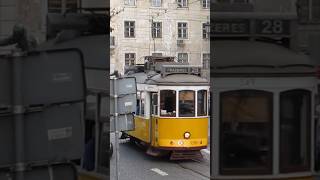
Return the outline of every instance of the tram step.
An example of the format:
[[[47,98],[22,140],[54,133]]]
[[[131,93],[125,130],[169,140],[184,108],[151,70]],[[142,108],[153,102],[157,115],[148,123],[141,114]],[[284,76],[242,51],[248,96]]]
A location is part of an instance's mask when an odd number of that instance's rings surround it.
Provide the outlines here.
[[[195,159],[202,159],[203,157],[200,151],[198,150],[195,150],[191,151],[174,151],[171,153],[170,160],[178,160]]]

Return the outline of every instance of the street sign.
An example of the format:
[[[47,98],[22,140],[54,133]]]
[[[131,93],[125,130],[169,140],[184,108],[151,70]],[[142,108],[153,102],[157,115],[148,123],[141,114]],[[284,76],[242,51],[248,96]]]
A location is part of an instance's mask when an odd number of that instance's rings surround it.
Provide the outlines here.
[[[136,98],[137,90],[136,79],[133,77],[120,78],[116,77],[110,79],[110,97],[111,101],[110,108],[110,118],[112,122],[111,128],[111,132],[115,131],[115,141],[116,147],[115,145],[116,163],[116,180],[119,180],[119,140],[118,142],[119,136],[119,131],[126,131],[134,129],[134,118],[133,113],[135,113],[136,105]]]
[[[43,105],[48,105],[58,103],[80,101],[84,99],[85,93],[85,86],[82,54],[77,50],[70,50],[53,50],[31,53],[26,56],[16,57],[14,59],[18,59],[22,61],[21,69],[22,67],[21,76],[22,102],[24,106]],[[12,82],[13,60],[12,58],[0,57],[0,80],[1,84],[0,91],[0,106],[11,106],[12,104],[11,94],[13,90],[11,86]]]
[[[22,53],[18,51],[5,57],[0,58],[1,65],[0,74],[5,76],[1,77],[0,105],[4,107],[0,111],[0,145],[1,143],[0,154],[5,155],[0,157],[0,167],[10,167],[18,162],[25,165],[29,163],[38,162],[61,162],[67,160],[73,160],[82,158],[83,142],[83,130],[82,126],[85,91],[85,87],[83,63],[82,57],[78,50],[69,49],[67,50],[54,50],[34,52],[27,54]],[[10,106],[9,111],[5,111]],[[17,160],[17,156],[22,158]],[[22,145],[17,147],[18,143]]]
[[[136,95],[137,89],[136,82],[135,78],[131,77],[125,77],[127,78],[111,79],[110,82],[110,118],[111,122],[110,129],[111,127],[111,132],[118,131],[124,131],[133,130],[134,128],[133,118],[134,118],[133,114],[135,113],[136,109]],[[117,123],[118,129],[116,127],[115,123]]]

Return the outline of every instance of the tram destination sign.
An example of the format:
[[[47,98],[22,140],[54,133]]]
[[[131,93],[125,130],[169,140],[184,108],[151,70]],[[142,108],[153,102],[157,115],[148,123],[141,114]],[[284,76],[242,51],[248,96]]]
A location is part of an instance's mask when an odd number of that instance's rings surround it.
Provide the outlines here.
[[[290,31],[291,20],[275,19],[217,19],[213,21],[213,28],[212,26],[213,35],[222,36],[234,36],[232,35],[252,36],[256,35],[257,36],[289,36],[291,32]]]
[[[214,35],[231,34],[249,34],[250,32],[250,22],[249,20],[237,19],[229,19],[227,20],[217,20],[213,21],[213,33]]]
[[[201,68],[200,66],[184,65],[163,65],[162,68],[161,74],[165,76],[169,74],[200,74],[201,72]]]

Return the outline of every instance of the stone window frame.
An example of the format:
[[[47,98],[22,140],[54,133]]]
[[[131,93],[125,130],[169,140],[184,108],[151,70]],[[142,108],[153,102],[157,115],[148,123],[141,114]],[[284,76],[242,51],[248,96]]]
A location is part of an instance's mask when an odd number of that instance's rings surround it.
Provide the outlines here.
[[[152,38],[162,38],[162,22],[158,21],[153,21],[151,27],[151,32]],[[157,26],[154,25],[157,24]]]
[[[128,52],[124,54],[125,62],[125,66],[132,66],[136,64],[136,53],[132,52]]]
[[[177,62],[180,63],[188,63],[189,61],[189,54],[186,52],[181,52],[177,53]],[[183,57],[182,61],[180,61],[181,59],[181,55],[186,55],[186,57]]]
[[[188,29],[189,29],[188,24],[189,26],[188,22],[177,22],[177,35],[178,39],[186,39],[190,38],[187,36],[189,36]],[[179,27],[179,24],[184,24],[187,26],[183,27]],[[179,33],[179,31],[181,28],[181,33]]]
[[[135,38],[136,34],[136,24],[135,22],[137,21],[131,20],[125,20],[124,23],[124,37],[127,38]],[[133,29],[132,33],[131,30],[131,29]],[[129,23],[128,25],[125,23]],[[132,22],[133,24],[133,25],[131,24]]]

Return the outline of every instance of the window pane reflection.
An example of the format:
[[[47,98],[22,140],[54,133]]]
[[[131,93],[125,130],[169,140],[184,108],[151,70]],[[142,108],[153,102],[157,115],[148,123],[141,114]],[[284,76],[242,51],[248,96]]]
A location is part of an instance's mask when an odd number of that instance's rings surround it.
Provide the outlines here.
[[[221,116],[220,155],[221,174],[264,174],[271,173],[272,157],[272,110],[273,94],[265,91],[249,90],[241,90],[237,91],[232,91],[221,93]]]
[[[190,90],[182,90],[184,91],[179,91],[179,117],[194,117],[195,115],[195,92]]]
[[[197,104],[198,108],[197,106],[198,109],[197,110],[198,116],[206,116],[207,114],[207,91],[205,90],[201,90],[199,91],[198,92],[198,106]]]
[[[170,90],[161,90],[160,93],[160,114],[161,116],[174,117],[176,116],[176,91]]]
[[[311,93],[306,90],[293,90],[291,91],[283,92],[280,96],[280,168],[281,172],[303,171],[309,169],[310,155],[310,138],[309,131],[310,133],[311,109],[310,110]]]

